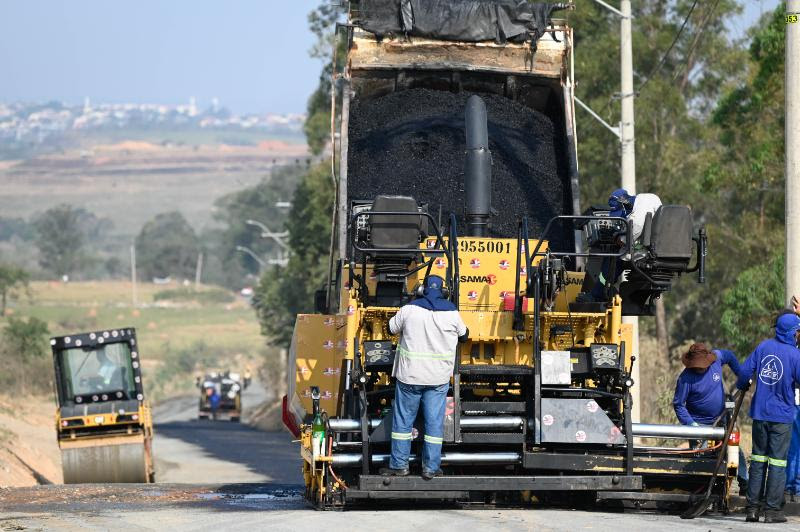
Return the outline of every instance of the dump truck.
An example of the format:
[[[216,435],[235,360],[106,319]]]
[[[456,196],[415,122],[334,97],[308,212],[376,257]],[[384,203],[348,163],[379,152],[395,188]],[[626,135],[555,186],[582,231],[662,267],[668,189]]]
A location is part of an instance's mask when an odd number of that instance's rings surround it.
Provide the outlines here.
[[[581,209],[574,109],[573,28],[551,15],[566,5],[436,0],[432,3],[447,11],[447,21],[415,0],[365,0],[349,2],[348,21],[337,30],[331,138],[336,197],[327,283],[315,296],[316,313],[297,315],[289,355],[288,393],[283,402],[283,423],[299,440],[307,498],[320,508],[336,508],[371,500],[441,500],[473,504],[581,501],[609,506],[629,503],[688,506],[721,468],[710,502],[725,509],[737,454],[722,455],[723,428],[634,423],[632,415],[632,368],[637,354],[630,352],[632,329],[621,320],[625,315],[652,316],[655,301],[681,276],[695,271],[703,281],[706,240],[686,205],[665,205],[647,219],[642,238],[634,243],[629,220],[610,216],[608,207]],[[377,471],[388,464],[395,383],[392,373],[399,338],[389,332],[388,322],[432,274],[441,276],[470,333],[457,349],[444,422],[443,476],[425,480],[418,473],[424,429],[419,421],[413,432],[411,476],[383,477]],[[599,302],[580,298],[591,261],[602,263],[610,280],[616,267],[631,270],[626,280],[607,285]],[[664,442],[689,438],[713,442],[704,449],[679,449]]]
[[[203,378],[198,377],[196,381],[197,386],[200,390],[200,396],[198,406],[198,419],[227,419],[233,422],[239,422],[241,418],[242,407],[241,396],[242,392],[249,384],[249,378],[243,378],[239,373],[227,371],[223,372],[213,372],[205,373]],[[212,405],[212,398],[213,394],[218,394],[218,403],[215,409]]]
[[[145,398],[141,372],[141,361],[134,328],[126,327],[54,337],[50,340],[54,360],[57,409],[55,418],[58,445],[61,451],[64,482],[68,484],[79,483],[117,482],[140,483],[154,482],[154,467],[152,451],[153,424],[150,407]]]

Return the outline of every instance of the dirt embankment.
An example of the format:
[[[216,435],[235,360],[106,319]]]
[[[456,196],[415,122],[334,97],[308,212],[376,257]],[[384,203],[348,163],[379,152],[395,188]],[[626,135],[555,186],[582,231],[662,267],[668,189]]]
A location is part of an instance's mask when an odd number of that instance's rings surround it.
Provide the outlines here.
[[[7,487],[36,486],[40,484],[59,483],[63,481],[59,449],[57,445],[54,424],[55,407],[50,397],[26,397],[23,401],[3,395],[0,399],[0,488]]]

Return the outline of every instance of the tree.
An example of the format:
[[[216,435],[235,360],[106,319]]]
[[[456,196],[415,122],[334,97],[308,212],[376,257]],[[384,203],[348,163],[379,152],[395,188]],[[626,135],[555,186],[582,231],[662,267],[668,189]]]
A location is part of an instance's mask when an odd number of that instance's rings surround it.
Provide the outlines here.
[[[749,354],[759,341],[770,336],[777,313],[784,305],[785,257],[783,253],[774,255],[770,261],[745,270],[738,277],[734,285],[724,293],[724,311],[720,322],[728,342],[734,346],[740,358]]]
[[[137,269],[143,278],[149,279],[158,277],[163,278],[173,276],[187,278],[193,278],[198,254],[200,250],[198,239],[193,229],[181,213],[175,211],[159,214],[145,224],[136,238],[135,243],[137,255]]]
[[[29,274],[24,270],[12,265],[0,264],[0,316],[4,316],[6,312],[7,304],[9,298],[13,298],[20,290],[28,290],[29,286]]]
[[[311,169],[302,179],[295,192],[286,226],[289,233],[289,244],[292,251],[287,267],[264,272],[256,289],[253,303],[261,324],[262,332],[273,345],[288,345],[291,338],[296,314],[313,312],[314,291],[323,287],[327,272],[331,229],[330,218],[333,201],[333,186],[328,165],[320,164]]]
[[[636,135],[637,191],[658,193],[665,203],[690,204],[698,222],[708,225],[710,244],[708,261],[709,283],[700,286],[683,278],[656,303],[656,320],[642,320],[643,332],[655,331],[659,356],[667,356],[671,347],[704,331],[714,341],[720,338],[718,326],[721,309],[722,286],[730,285],[734,278],[721,272],[739,251],[730,252],[719,250],[726,217],[717,215],[727,199],[700,189],[699,184],[717,150],[718,138],[710,116],[718,100],[743,78],[746,58],[739,44],[730,41],[724,24],[742,8],[737,1],[695,2],[691,0],[660,0],[634,3],[634,83],[636,94]],[[576,59],[577,95],[612,124],[618,124],[620,117],[615,96],[619,90],[619,19],[592,2],[582,4],[571,19],[576,30]],[[586,113],[578,109],[577,114],[582,198],[583,204],[604,202],[608,192],[619,185],[619,157],[608,154],[619,154],[619,141]]]
[[[260,270],[260,266],[251,256],[236,251],[236,246],[245,246],[253,250],[257,255],[266,257],[276,254],[278,246],[274,239],[261,236],[262,230],[257,226],[246,223],[250,219],[264,224],[273,232],[283,232],[288,210],[278,206],[278,202],[290,200],[303,172],[303,168],[299,166],[277,167],[257,185],[223,196],[215,202],[215,219],[223,225],[224,229],[213,238],[217,241],[216,253],[227,271],[233,271],[238,274],[224,280],[222,284],[235,284],[241,279],[242,273],[257,274]]]
[[[307,116],[304,126],[304,132],[310,149],[315,156],[321,154],[330,138],[331,100],[331,78],[334,67],[332,62],[333,56],[332,51],[334,46],[341,47],[337,56],[340,63],[337,69],[341,68],[344,57],[343,43],[335,40],[333,29],[345,10],[344,4],[335,4],[323,3],[309,13],[308,20],[310,29],[318,39],[309,53],[313,57],[323,61],[323,67],[320,75],[318,87],[310,97],[307,106]]]
[[[4,329],[3,334],[5,356],[12,360],[16,358],[21,377],[21,389],[23,396],[27,391],[27,367],[33,361],[46,355],[48,348],[47,338],[50,334],[46,323],[34,317],[30,317],[26,320],[12,316],[8,320]]]
[[[42,267],[60,277],[73,273],[80,268],[85,259],[84,249],[85,237],[81,226],[82,212],[66,204],[61,204],[46,211],[35,220],[34,225],[36,232],[36,242],[40,255],[39,262]]]

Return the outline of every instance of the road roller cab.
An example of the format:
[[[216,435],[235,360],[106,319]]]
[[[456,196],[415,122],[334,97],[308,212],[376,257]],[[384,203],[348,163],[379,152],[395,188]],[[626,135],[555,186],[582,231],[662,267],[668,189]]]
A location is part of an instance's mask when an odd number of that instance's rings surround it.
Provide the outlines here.
[[[154,474],[151,446],[152,438],[152,420],[149,406],[145,400],[142,383],[140,358],[134,328],[122,328],[54,337],[50,341],[54,360],[56,397],[58,405],[56,416],[57,439],[62,453],[64,483],[105,482],[153,482]]]

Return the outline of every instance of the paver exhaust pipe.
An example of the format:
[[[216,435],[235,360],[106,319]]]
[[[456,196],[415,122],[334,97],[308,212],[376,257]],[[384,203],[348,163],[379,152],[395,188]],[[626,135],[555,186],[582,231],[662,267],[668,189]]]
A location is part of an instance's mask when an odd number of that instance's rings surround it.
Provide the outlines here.
[[[467,100],[465,115],[466,148],[465,167],[465,214],[468,236],[474,236],[483,237],[488,236],[488,229],[491,212],[491,155],[488,142],[487,113],[484,101],[478,95],[473,95]]]

